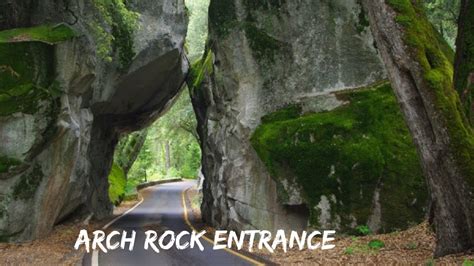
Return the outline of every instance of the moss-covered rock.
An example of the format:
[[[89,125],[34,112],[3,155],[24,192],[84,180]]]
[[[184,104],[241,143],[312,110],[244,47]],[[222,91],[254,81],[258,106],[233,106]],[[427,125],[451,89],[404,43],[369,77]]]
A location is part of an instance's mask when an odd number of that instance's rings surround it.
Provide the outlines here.
[[[26,200],[34,197],[36,191],[42,180],[44,176],[43,172],[40,165],[35,164],[29,173],[23,174],[20,178],[17,184],[14,186],[12,195],[14,199]]]
[[[9,19],[0,32],[0,156],[6,157],[1,159],[0,174],[0,197],[8,195],[8,201],[0,199],[0,211],[2,206],[6,212],[0,222],[0,239],[19,241],[34,239],[46,236],[56,224],[84,206],[99,220],[111,214],[113,205],[109,201],[107,177],[109,173],[114,148],[119,134],[141,129],[162,114],[178,93],[187,71],[182,47],[186,33],[186,19],[183,1],[134,1],[116,0],[110,1],[92,0],[83,5],[70,5],[66,2],[48,1],[35,1],[31,8],[21,4],[8,5],[11,13],[23,15],[18,19]],[[114,189],[116,179],[112,178],[111,184],[113,201],[117,202],[123,189]],[[70,24],[81,37],[60,44],[74,36],[67,27],[59,22]],[[100,56],[109,56],[111,60],[101,60]],[[15,163],[12,158],[21,162],[18,166],[12,167]],[[24,28],[34,23],[41,26]]]
[[[92,2],[96,9],[99,18],[97,18],[88,24],[92,30],[93,35],[96,40],[96,46],[97,53],[101,58],[111,62],[115,56],[118,60],[118,66],[121,71],[125,72],[131,64],[133,59],[136,54],[134,50],[134,33],[138,27],[138,19],[140,14],[129,9],[128,1],[120,0],[103,1],[97,0],[93,0]]]
[[[382,231],[388,231],[404,228],[411,223],[419,222],[423,219],[427,196],[425,185],[415,149],[390,86],[386,84],[378,87],[337,93],[337,98],[351,102],[330,112],[303,114],[297,105],[275,112],[263,118],[261,126],[257,128],[252,137],[252,144],[276,181],[281,184],[291,175],[295,175],[295,180],[302,189],[302,195],[310,210],[310,225],[315,226],[339,226],[344,230],[349,230],[357,225],[373,223],[375,212],[379,205],[381,216],[374,226]]]
[[[41,102],[46,100],[48,103],[59,94],[58,87],[54,81],[55,75],[54,48],[53,44],[70,39],[74,37],[74,32],[68,27],[62,24],[56,26],[45,25],[29,28],[23,28],[0,31],[0,116],[5,116],[17,112],[32,114],[37,111]]]
[[[17,28],[8,30],[0,31],[0,43],[30,42],[34,41],[38,42],[42,42],[48,44],[54,44],[62,42],[70,39],[75,37],[75,33],[71,28],[64,24],[60,24],[56,25],[42,25],[34,27],[26,28]]]
[[[207,75],[212,75],[213,71],[213,55],[211,50],[207,50],[206,52],[201,59],[192,64],[188,75],[187,82],[188,86],[191,90],[198,89],[201,87],[202,83]]]
[[[124,172],[120,167],[118,164],[114,163],[108,177],[109,185],[109,198],[111,202],[115,205],[121,204],[120,203],[125,195],[126,179]]]
[[[301,207],[302,197],[294,173],[285,165],[279,174],[290,177],[278,183],[273,181],[268,171],[250,144],[250,136],[260,124],[261,117],[296,103],[301,103],[303,110],[327,110],[343,103],[329,92],[365,86],[384,79],[385,71],[376,50],[371,33],[363,16],[362,8],[358,0],[338,1],[320,1],[316,4],[311,0],[296,1],[278,0],[258,0],[228,1],[212,0],[209,9],[209,39],[207,48],[212,50],[214,58],[213,74],[202,82],[201,90],[195,90],[192,97],[198,120],[198,129],[202,143],[203,157],[202,169],[207,181],[203,188],[204,194],[202,209],[204,219],[215,226],[241,230],[252,228],[274,230],[282,228],[306,229],[309,214]],[[299,106],[294,106],[294,110],[287,110],[294,113],[297,119],[300,115]],[[332,200],[332,196],[328,195],[314,205]],[[276,194],[282,199],[279,203]]]
[[[209,8],[209,21],[210,27],[219,37],[223,38],[229,34],[232,29],[238,25],[235,3],[235,0],[222,0],[218,1],[211,1]]]
[[[264,31],[260,29],[252,23],[247,22],[243,24],[246,36],[249,42],[249,44],[255,57],[259,59],[259,61],[263,61],[267,60],[272,62],[276,53],[281,49],[285,47],[285,44],[269,35]]]
[[[8,172],[10,167],[19,165],[21,162],[18,160],[14,158],[10,158],[5,156],[0,156],[0,174],[3,173]]]

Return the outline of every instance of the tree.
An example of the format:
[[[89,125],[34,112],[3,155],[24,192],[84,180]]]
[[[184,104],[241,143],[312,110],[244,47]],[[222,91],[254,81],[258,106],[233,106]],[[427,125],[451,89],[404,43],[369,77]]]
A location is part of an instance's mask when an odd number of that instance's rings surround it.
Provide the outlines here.
[[[474,247],[474,205],[472,194],[474,190],[474,167],[473,163],[474,149],[474,134],[466,118],[460,101],[453,84],[453,66],[450,60],[452,53],[427,18],[421,5],[422,1],[414,0],[364,0],[364,5],[369,17],[370,25],[396,95],[418,151],[424,173],[431,197],[437,242],[435,257],[464,251]]]
[[[430,20],[436,28],[449,44],[453,47],[455,42],[457,31],[457,22],[460,4],[460,0],[425,0],[424,3],[427,15]]]
[[[454,81],[455,87],[459,94],[464,107],[464,109],[472,126],[474,123],[474,107],[472,94],[474,89],[474,0],[462,0],[459,18],[458,36],[456,42],[457,49],[456,53],[455,64]]]
[[[185,1],[189,14],[188,33],[186,38],[187,56],[192,64],[202,56],[204,50],[204,46],[207,38],[208,8],[210,0],[187,0]]]
[[[196,124],[196,120],[188,94],[183,92],[168,111],[147,129],[148,133],[139,154],[128,175],[130,182],[134,182],[137,180],[142,180],[145,175],[155,178],[161,178],[165,176],[179,176],[192,178],[197,176],[197,172],[200,165],[200,151],[197,139]],[[126,159],[130,158],[127,154]]]
[[[123,137],[119,142],[115,150],[114,160],[123,170],[126,176],[137,158],[145,142],[148,132],[147,128],[142,130],[132,133]]]

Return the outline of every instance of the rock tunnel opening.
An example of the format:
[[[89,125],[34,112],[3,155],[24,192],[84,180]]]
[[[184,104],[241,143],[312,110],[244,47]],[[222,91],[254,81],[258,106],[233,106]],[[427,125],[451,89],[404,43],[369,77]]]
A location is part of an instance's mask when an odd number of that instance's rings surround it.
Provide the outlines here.
[[[137,193],[136,187],[141,184],[167,179],[175,179],[179,178],[190,179],[197,179],[198,187],[203,181],[203,176],[200,171],[201,165],[201,151],[197,129],[197,123],[188,87],[184,82],[179,91],[165,106],[158,117],[144,128],[137,131],[122,133],[113,138],[105,137],[111,140],[111,145],[115,146],[112,165],[108,175],[108,189],[110,201],[117,206],[122,200],[135,197]],[[190,66],[202,57],[207,36],[207,21],[209,0],[191,1],[185,1],[188,20],[187,31],[184,45],[185,51],[185,60]]]
[[[207,151],[207,158],[211,157],[218,162],[226,158],[219,158],[222,154],[215,150],[209,150],[202,129],[208,125],[201,113],[205,100],[196,95],[196,74],[204,82],[211,80],[212,64],[216,63],[209,54],[208,39],[208,15],[210,0],[192,1],[185,1],[189,20],[185,44],[186,59],[190,66],[187,83],[181,89],[175,98],[155,121],[143,129],[129,134],[124,134],[119,137],[114,153],[112,167],[108,177],[109,183],[109,197],[113,203],[118,204],[122,199],[134,194],[136,185],[140,183],[172,178],[186,178],[197,179],[197,183],[200,200],[215,201],[211,181],[204,184],[204,176],[215,174],[208,171],[215,164],[206,159],[202,160],[202,147]],[[309,216],[309,209],[305,203],[288,203],[278,197],[267,200],[266,204],[273,205],[262,207],[272,209],[280,214],[269,219],[280,219],[279,216],[285,215],[295,222],[295,229],[301,230],[306,227]],[[253,217],[244,217],[241,210],[235,214],[242,223],[230,220],[227,224],[216,224],[214,215],[222,212],[222,207],[214,206],[200,202],[203,209],[205,221],[214,225],[241,230],[245,224],[252,225]],[[239,187],[251,186],[262,181],[270,183],[269,189],[261,192],[267,197],[273,195],[274,184],[272,180],[255,180],[251,179],[243,181],[247,184],[237,184],[223,180],[219,185],[223,187]],[[242,200],[235,200],[229,199],[225,208],[230,211],[245,205],[249,208],[255,208],[255,204],[250,204]],[[234,165],[222,166],[223,171],[233,171]],[[125,178],[125,186],[120,187],[120,179]],[[265,167],[260,167],[260,171],[266,172]],[[203,67],[209,68],[204,71],[198,68]],[[270,228],[276,228],[273,224]],[[210,210],[206,209],[211,206]]]

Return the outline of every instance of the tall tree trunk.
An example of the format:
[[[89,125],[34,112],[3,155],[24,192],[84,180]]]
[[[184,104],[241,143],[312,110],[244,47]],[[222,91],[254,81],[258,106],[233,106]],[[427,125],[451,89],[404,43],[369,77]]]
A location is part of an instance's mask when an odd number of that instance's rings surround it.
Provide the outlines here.
[[[458,21],[458,35],[456,41],[456,48],[457,46],[455,61],[454,83],[455,87],[459,94],[469,120],[472,126],[474,123],[474,109],[473,96],[472,96],[474,89],[474,0],[461,0],[461,4],[460,13]]]
[[[118,165],[123,169],[126,176],[136,160],[145,142],[146,138],[148,134],[148,130],[144,128],[144,130],[132,133],[120,141],[120,142],[117,148],[116,155]]]
[[[420,2],[416,0],[364,0],[364,5],[369,17],[370,25],[396,95],[418,151],[434,209],[434,222],[437,239],[435,257],[464,251],[474,247],[474,202],[472,194],[474,185],[474,134],[467,120],[452,81],[453,68],[447,55],[443,52],[444,44],[440,43],[436,30],[427,20]]]

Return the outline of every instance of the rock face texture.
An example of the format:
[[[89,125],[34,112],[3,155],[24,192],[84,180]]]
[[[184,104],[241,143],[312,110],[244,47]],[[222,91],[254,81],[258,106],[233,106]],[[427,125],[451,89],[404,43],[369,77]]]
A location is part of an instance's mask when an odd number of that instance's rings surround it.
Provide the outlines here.
[[[333,92],[363,87],[387,78],[360,2],[355,0],[318,1],[310,0],[287,1],[283,0],[270,1],[232,0],[211,0],[209,11],[209,38],[206,57],[192,67],[191,92],[198,120],[203,152],[204,196],[202,207],[204,219],[218,227],[228,227],[236,229],[304,229],[307,225],[329,227],[342,223],[330,215],[330,201],[338,201],[329,194],[320,196],[310,204],[303,194],[302,184],[293,182],[294,170],[283,169],[285,179],[275,182],[276,176],[269,172],[251,144],[251,137],[261,122],[261,117],[290,106],[299,105],[299,114],[332,110],[344,104],[345,100],[337,97]],[[308,222],[309,215],[313,216],[314,211],[308,209],[309,205],[323,211],[323,215],[313,218],[327,223]],[[370,213],[366,213],[364,221],[358,221],[361,225],[366,222]],[[380,223],[374,222],[374,230],[380,228]],[[377,198],[373,192],[370,197]]]
[[[24,27],[41,26],[28,29],[19,29],[15,32],[0,31],[0,241],[19,241],[43,236],[51,230],[54,224],[76,211],[93,213],[98,219],[110,214],[112,207],[107,195],[107,176],[111,166],[113,151],[120,134],[142,128],[155,119],[169,106],[181,87],[188,67],[183,57],[183,47],[187,24],[184,1],[161,0],[127,1],[127,10],[116,13],[109,13],[116,9],[98,8],[96,1],[26,1],[1,3],[0,30]],[[111,26],[107,18],[117,19],[116,23],[126,23],[122,16],[126,12],[133,15],[136,24],[129,31],[121,32]],[[112,45],[113,49],[104,56],[100,56],[103,39],[112,36],[121,41]],[[44,30],[55,33],[58,27],[64,28],[68,23],[74,32],[73,37],[60,31],[59,37],[51,41],[52,34],[42,36]],[[119,1],[111,1],[112,5]]]

